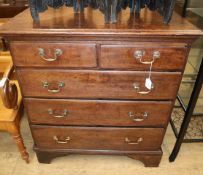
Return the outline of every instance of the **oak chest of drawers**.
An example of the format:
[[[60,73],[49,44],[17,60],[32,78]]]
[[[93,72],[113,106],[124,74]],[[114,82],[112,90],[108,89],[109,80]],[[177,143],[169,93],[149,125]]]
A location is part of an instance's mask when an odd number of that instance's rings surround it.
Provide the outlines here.
[[[82,14],[73,14],[71,10],[65,12],[63,8],[58,10],[50,10],[42,14],[40,23],[33,23],[28,11],[23,12],[1,28],[0,32],[10,43],[10,48],[17,75],[23,95],[25,107],[34,141],[34,146],[39,162],[48,163],[55,157],[73,153],[86,154],[105,154],[126,155],[132,158],[140,160],[147,166],[158,166],[162,156],[161,146],[172,110],[192,42],[200,35],[201,31],[175,14],[169,25],[164,25],[158,14],[147,11],[142,12],[139,18],[127,15],[128,13],[121,14],[117,24],[104,24],[103,18],[99,11],[88,9]],[[148,89],[146,81],[149,76],[152,83]]]

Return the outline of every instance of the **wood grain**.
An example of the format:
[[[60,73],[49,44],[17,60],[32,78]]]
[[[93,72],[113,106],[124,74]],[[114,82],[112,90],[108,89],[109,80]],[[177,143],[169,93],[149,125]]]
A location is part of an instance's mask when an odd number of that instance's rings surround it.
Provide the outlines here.
[[[95,44],[87,44],[83,43],[83,44],[60,42],[62,43],[55,43],[54,41],[50,42],[35,42],[29,41],[31,42],[12,42],[10,46],[12,54],[12,56],[16,66],[25,67],[56,67],[61,68],[59,67],[65,68],[84,67],[88,68],[93,67],[97,67],[96,56],[96,48]],[[54,57],[54,53],[56,49],[60,49],[62,51],[62,55],[58,56],[57,55],[57,60],[53,61],[46,61],[42,58],[40,57],[39,52],[39,48],[45,49],[44,50],[45,56],[43,56],[47,59],[48,58],[52,58]]]
[[[88,8],[85,9],[84,13],[78,14],[79,13],[74,14],[71,8],[64,7],[56,10],[52,9],[51,8],[44,13],[40,14],[40,23],[34,23],[30,14],[30,10],[29,9],[16,16],[15,19],[11,20],[5,25],[0,28],[0,35],[5,36],[11,36],[18,37],[20,36],[22,41],[22,35],[28,37],[33,36],[41,38],[41,39],[50,36],[54,38],[61,37],[66,38],[71,40],[75,37],[81,40],[82,39],[90,40],[93,37],[97,37],[96,41],[100,39],[107,40],[112,40],[112,38],[122,41],[122,40],[130,38],[144,39],[145,38],[152,39],[159,40],[163,41],[163,37],[170,36],[168,39],[173,41],[181,37],[181,43],[185,39],[194,39],[195,35],[197,37],[202,34],[202,31],[190,23],[185,19],[181,18],[178,14],[174,13],[173,18],[168,25],[163,24],[162,19],[158,13],[159,12],[152,12],[148,10],[143,10],[139,16],[130,14],[129,9],[122,12],[118,17],[118,22],[115,24],[105,24],[104,20],[103,15],[99,10],[95,10]]]
[[[151,101],[147,102],[141,101],[126,101],[88,100],[74,100],[62,99],[58,100],[54,99],[46,99],[24,98],[25,107],[26,107],[30,122],[34,124],[64,125],[70,125],[107,126],[147,126],[164,127],[167,125],[172,108],[172,102],[161,102]],[[68,110],[67,115],[61,118],[57,118],[53,116],[60,115],[64,116],[64,110]],[[132,117],[128,116],[130,111],[135,115]],[[148,116],[146,118],[142,115],[147,112]],[[135,121],[135,119],[143,119],[143,121]],[[49,114],[50,108],[54,114]]]
[[[94,127],[59,127],[43,126],[31,125],[33,136],[35,140],[36,146],[41,148],[58,149],[91,149],[114,150],[147,150],[158,150],[162,142],[164,133],[164,129],[160,128],[153,129],[151,128],[145,128],[141,129],[137,128],[116,128],[108,127],[110,128]],[[66,137],[70,137],[70,141],[64,144],[60,144],[53,140],[53,136],[57,136],[62,142]],[[134,145],[130,145],[124,141],[127,136],[132,142],[137,142],[138,138],[143,138],[143,141],[138,144]]]
[[[144,51],[145,53],[142,59],[142,61],[147,61],[149,62],[153,60],[153,52],[157,50],[160,54],[160,58],[156,59],[155,60],[153,64],[152,70],[172,71],[177,70],[181,71],[184,67],[185,62],[187,54],[186,47],[178,45],[179,46],[171,45],[165,45],[165,43],[154,43],[150,42],[152,43],[136,43],[132,45],[103,45],[101,46],[101,50],[100,67],[108,69],[108,68],[113,69],[127,69],[140,70],[144,70],[148,71],[150,66],[145,64],[140,63],[138,59],[136,59],[134,55],[136,51]]]
[[[51,163],[52,159],[56,158],[57,157],[66,156],[72,154],[84,154],[99,155],[97,154],[104,155],[125,155],[133,159],[135,159],[141,161],[144,165],[146,167],[158,167],[161,160],[162,156],[163,153],[161,149],[159,149],[155,151],[128,151],[104,150],[97,150],[71,149],[44,149],[34,146],[34,151],[35,151],[39,162],[48,164]]]
[[[154,83],[155,88],[148,94],[143,95],[138,93],[134,88],[133,85],[135,82],[140,83],[140,91],[146,91],[145,84],[145,79],[149,77],[149,73],[145,72],[121,71],[100,71],[64,70],[46,70],[22,69],[18,69],[17,73],[24,96],[29,97],[41,97],[64,98],[89,98],[93,99],[97,98],[110,99],[161,99],[167,100],[168,99],[174,99],[177,93],[179,86],[181,78],[181,73],[176,72],[172,73],[153,72],[151,78]],[[51,89],[58,89],[58,82],[64,82],[65,86],[60,88],[60,92],[54,93],[48,92],[48,88]],[[43,87],[43,82],[47,82],[51,85],[47,88]]]

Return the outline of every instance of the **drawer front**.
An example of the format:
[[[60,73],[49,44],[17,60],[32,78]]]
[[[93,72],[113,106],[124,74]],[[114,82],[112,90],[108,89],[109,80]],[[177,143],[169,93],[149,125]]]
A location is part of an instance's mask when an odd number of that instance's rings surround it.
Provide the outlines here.
[[[96,55],[96,49],[95,44],[63,43],[59,43],[49,42],[45,43],[41,42],[12,42],[10,48],[11,46],[11,51],[14,62],[16,66],[27,67],[25,66],[32,67],[71,67],[69,68],[79,67],[83,68],[87,67],[95,67],[97,66]]]
[[[37,99],[25,98],[24,100],[30,121],[34,124],[42,124],[65,125],[86,125],[91,126],[95,125],[100,126],[158,126],[163,127],[167,125],[172,108],[172,102],[147,102],[139,101],[141,102],[123,101],[117,101],[95,100],[73,100],[41,99]]]
[[[150,91],[144,87],[145,83],[145,79],[149,76],[147,72],[132,72],[128,71],[124,72],[112,71],[82,71],[74,70],[70,71],[66,70],[44,70],[18,69],[17,72],[20,83],[24,96],[29,97],[42,97],[65,98],[91,98],[114,99],[175,99],[181,78],[181,73],[152,73],[151,78],[154,84],[154,88]]]
[[[31,126],[32,131],[36,146],[41,148],[54,149],[87,149],[92,150],[96,149],[103,150],[130,150],[128,151],[137,150],[156,150],[160,148],[163,139],[164,133],[164,129],[160,128],[115,128],[111,127],[106,128],[98,127],[62,127],[40,126]]]
[[[104,68],[117,69],[124,69],[145,70],[149,71],[150,64],[149,62],[153,60],[154,57],[154,61],[152,70],[170,70],[168,71],[175,70],[183,70],[183,69],[185,65],[187,53],[186,47],[160,47],[162,46],[154,47],[152,42],[149,48],[147,45],[142,47],[143,46],[121,45],[102,45],[101,48],[100,67]]]

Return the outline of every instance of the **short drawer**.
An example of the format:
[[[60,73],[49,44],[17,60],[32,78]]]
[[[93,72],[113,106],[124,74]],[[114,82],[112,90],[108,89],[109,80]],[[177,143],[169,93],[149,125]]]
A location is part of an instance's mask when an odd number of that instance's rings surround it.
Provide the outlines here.
[[[53,68],[60,67],[68,67],[72,68],[77,67],[85,68],[91,67],[95,67],[97,66],[96,55],[96,49],[95,44],[72,43],[63,43],[45,42],[47,43],[39,42],[12,42],[10,47],[13,59],[16,66],[23,67],[55,67]]]
[[[107,127],[109,128],[101,127],[56,127],[35,125],[35,126],[32,125],[31,127],[36,146],[41,148],[54,149],[84,149],[95,150],[93,149],[102,150],[127,150],[131,151],[136,150],[156,150],[160,148],[163,139],[164,133],[164,129],[160,128],[119,128]]]
[[[176,72],[172,73],[160,72],[153,72],[151,77],[154,87],[152,90],[147,90],[145,87],[145,81],[149,74],[148,72],[144,72],[124,71],[121,72],[117,71],[102,71],[62,70],[51,70],[18,69],[17,73],[22,90],[24,96],[29,97],[41,97],[64,98],[72,98],[111,99],[162,99],[166,100],[169,99],[173,99],[176,97],[181,78],[181,73]]]
[[[175,46],[171,46],[165,47],[161,45],[156,46],[156,43],[149,43],[145,45],[102,45],[101,47],[100,66],[101,68],[110,69],[122,69],[143,70],[147,70],[148,72],[151,63],[150,62],[154,60],[152,70],[162,70],[166,71],[177,70],[183,70],[183,69],[185,65],[187,55],[187,51],[186,47]]]
[[[163,127],[167,125],[171,113],[172,107],[172,102],[161,102],[151,101],[147,102],[143,101],[124,101],[90,100],[78,100],[56,99],[43,99],[25,98],[24,101],[29,118],[31,123],[36,124],[66,125],[82,125],[95,126],[93,125],[102,126],[152,126]]]

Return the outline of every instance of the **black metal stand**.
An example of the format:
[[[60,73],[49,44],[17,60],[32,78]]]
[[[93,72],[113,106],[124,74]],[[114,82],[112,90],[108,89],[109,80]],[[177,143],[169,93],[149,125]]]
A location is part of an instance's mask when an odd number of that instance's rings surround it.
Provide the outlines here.
[[[185,116],[178,135],[175,145],[171,154],[169,158],[169,161],[172,162],[175,160],[179,151],[184,138],[186,132],[190,121],[195,107],[201,90],[203,82],[203,57],[202,60],[198,75],[192,92],[188,106],[186,110]]]
[[[182,13],[182,17],[186,17],[187,10],[188,4],[188,0],[185,0]]]

